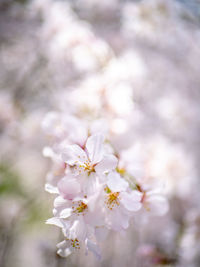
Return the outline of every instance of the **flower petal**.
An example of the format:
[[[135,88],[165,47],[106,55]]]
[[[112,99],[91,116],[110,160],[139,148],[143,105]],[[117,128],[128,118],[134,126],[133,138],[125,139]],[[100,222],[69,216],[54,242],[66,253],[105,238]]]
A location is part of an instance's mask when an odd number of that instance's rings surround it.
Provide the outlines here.
[[[85,152],[80,146],[76,145],[69,145],[71,146],[67,146],[62,153],[62,159],[67,163],[72,166],[78,163],[82,163],[86,161],[87,160],[87,156]]]
[[[98,260],[101,260],[101,255],[99,247],[95,243],[88,239],[86,239],[85,243],[88,250],[89,250],[95,255]]]
[[[113,155],[105,155],[101,161],[96,165],[95,169],[98,174],[101,175],[101,174],[107,172],[105,171],[110,171],[115,169],[117,165],[118,159]]]
[[[55,208],[59,208],[66,205],[69,201],[60,196],[56,197],[58,198],[55,198],[54,202],[54,206]]]
[[[65,199],[71,200],[79,194],[81,190],[80,185],[77,181],[76,179],[69,177],[63,177],[58,183],[58,189],[62,197]]]
[[[58,217],[62,218],[66,218],[70,217],[72,213],[72,209],[70,208],[65,208],[67,209],[63,209],[60,213],[60,216]]]
[[[62,228],[63,226],[63,224],[59,218],[53,217],[49,219],[46,221],[46,225],[47,224],[55,225]]]
[[[89,137],[86,143],[86,148],[90,159],[93,164],[97,163],[101,161],[103,156],[103,146],[104,136],[101,134],[96,134]]]
[[[121,209],[115,209],[110,212],[109,213],[107,217],[109,226],[110,227],[114,230],[117,231],[122,231],[123,229],[127,229],[129,225],[129,216],[126,215],[128,214],[123,213]]]
[[[95,173],[91,173],[90,176],[86,176],[82,185],[82,191],[87,195],[91,195],[96,193],[98,188],[98,182],[97,177]]]
[[[55,197],[54,203],[54,207],[53,212],[54,216],[58,217],[61,211],[66,208],[69,207],[70,207],[70,201],[67,200],[60,196],[59,195],[56,199]]]
[[[119,192],[124,191],[128,188],[128,182],[121,178],[119,174],[116,172],[111,172],[108,176],[108,180],[107,184],[111,191],[115,192]]]
[[[45,190],[50,193],[54,194],[58,194],[59,192],[57,187],[52,185],[48,183],[46,183],[45,186]]]
[[[82,217],[81,215],[77,220],[74,221],[69,231],[69,235],[68,233],[69,239],[73,239],[78,238],[76,239],[83,240],[86,236],[86,226],[84,221]]]
[[[140,201],[142,196],[142,194],[141,193],[137,191],[134,191],[130,193],[124,192],[123,192],[120,194],[121,198],[120,202],[122,203],[127,210],[132,211],[138,211],[141,207],[142,205]]]
[[[72,252],[73,250],[69,247],[70,245],[68,241],[65,240],[57,244],[57,248],[58,248],[57,254],[61,256],[61,257],[65,257],[69,256]]]

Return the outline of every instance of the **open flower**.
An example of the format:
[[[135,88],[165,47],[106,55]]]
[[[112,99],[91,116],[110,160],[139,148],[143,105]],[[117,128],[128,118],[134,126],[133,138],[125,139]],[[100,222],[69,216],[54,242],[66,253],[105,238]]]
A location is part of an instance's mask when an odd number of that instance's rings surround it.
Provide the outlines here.
[[[97,173],[97,175],[101,178],[103,174],[116,168],[117,162],[117,158],[113,155],[104,153],[104,149],[103,145],[104,137],[102,134],[97,134],[93,135],[88,138],[84,149],[77,145],[71,145],[66,147],[62,154],[62,157],[65,162],[71,166],[73,166],[76,171],[75,172],[76,175],[85,174],[89,175],[88,176],[92,173]]]
[[[135,191],[128,192],[129,186],[128,182],[121,178],[119,174],[116,172],[111,172],[108,176],[108,180],[107,185],[105,188],[105,200],[104,202],[106,206],[106,210],[107,216],[106,215],[107,224],[113,229],[118,231],[124,229],[126,229],[129,225],[129,217],[131,216],[131,212],[133,212],[138,211],[141,207],[141,200],[142,194],[139,192],[135,190]]]
[[[96,224],[103,224],[102,217],[99,210],[94,208],[95,203],[95,199],[93,197],[88,199],[86,198],[78,198],[73,201],[67,200],[58,195],[54,202],[54,215],[55,217],[48,219],[46,223],[49,224],[55,225],[61,228],[66,239],[57,245],[58,249],[57,253],[61,256],[66,257],[70,255],[73,252],[85,247],[87,253],[88,250],[93,252],[98,259],[100,259],[100,251],[95,241],[96,240],[95,233],[94,229]],[[90,202],[93,202],[93,205],[90,205]]]
[[[73,252],[78,251],[83,247],[85,247],[85,254],[88,254],[88,251],[91,251],[96,257],[99,261],[101,258],[100,249],[96,243],[87,238],[86,237],[85,242],[81,241],[80,242],[77,238],[71,239],[66,238],[65,240],[64,240],[58,244],[57,245],[58,250],[57,253],[62,257],[66,257],[72,254]]]
[[[60,242],[57,246],[58,250],[57,252],[60,256],[65,257],[69,256],[72,253],[81,249],[85,249],[86,254],[90,251],[98,258],[96,259],[100,259],[101,255],[100,254],[100,250],[95,241],[91,240],[91,237],[93,237],[93,229],[88,226],[87,228],[83,223],[83,218],[79,218],[79,219],[73,221],[73,222],[70,228],[65,231],[65,228],[63,232],[66,237],[64,241]]]

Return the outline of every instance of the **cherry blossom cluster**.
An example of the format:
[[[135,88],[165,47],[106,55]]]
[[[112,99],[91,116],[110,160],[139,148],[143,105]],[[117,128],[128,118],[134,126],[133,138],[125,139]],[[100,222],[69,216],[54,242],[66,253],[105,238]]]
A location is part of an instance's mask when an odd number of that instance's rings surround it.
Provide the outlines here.
[[[123,232],[127,229],[132,221],[140,220],[147,217],[151,214],[156,215],[162,215],[166,213],[168,209],[168,204],[166,199],[161,194],[158,188],[152,188],[152,184],[145,182],[145,177],[141,178],[134,177],[134,167],[134,159],[129,151],[127,155],[129,156],[129,163],[123,159],[123,151],[116,150],[109,138],[109,134],[105,131],[100,130],[92,131],[94,123],[86,126],[82,121],[74,116],[65,116],[61,117],[61,114],[54,112],[48,114],[43,123],[43,127],[49,135],[51,142],[51,147],[45,147],[43,151],[44,156],[50,157],[53,163],[51,171],[47,175],[46,191],[57,195],[54,201],[53,217],[47,220],[47,224],[52,224],[61,228],[65,239],[57,245],[58,249],[57,253],[61,256],[65,257],[78,250],[92,251],[99,260],[101,257],[100,246],[101,242],[105,239],[109,231]]]

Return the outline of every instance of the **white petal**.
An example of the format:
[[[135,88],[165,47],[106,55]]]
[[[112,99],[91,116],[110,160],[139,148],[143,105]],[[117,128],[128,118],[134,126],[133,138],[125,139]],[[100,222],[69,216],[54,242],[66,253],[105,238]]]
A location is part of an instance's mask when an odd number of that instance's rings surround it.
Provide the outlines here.
[[[99,261],[101,259],[101,255],[99,247],[97,246],[98,245],[88,239],[85,240],[87,241],[85,241],[87,249],[91,251],[96,257]]]
[[[103,173],[107,172],[108,171],[114,170],[116,168],[118,160],[114,155],[105,155],[101,161],[97,164],[95,168],[96,172],[100,175]]]
[[[69,145],[71,146],[67,146],[62,153],[62,157],[63,161],[64,161],[70,165],[75,165],[77,163],[82,163],[86,161],[87,160],[87,156],[85,152],[80,146],[76,145]]]
[[[83,240],[86,236],[86,226],[82,217],[81,215],[78,219],[73,222],[73,224],[70,229],[69,234],[69,239],[73,239],[78,238],[79,240]]]
[[[95,210],[96,204],[98,204],[100,194],[101,190],[100,192],[101,187],[99,187],[99,189],[98,187],[96,191],[95,189],[95,194],[91,194],[87,199],[88,200],[88,204],[87,204],[90,211],[90,212],[94,212]]]
[[[62,218],[66,218],[70,217],[72,213],[72,209],[70,208],[65,208],[67,209],[63,209],[60,213],[60,216],[58,217]]]
[[[66,199],[71,200],[79,194],[81,190],[80,185],[75,178],[65,177],[61,179],[58,184],[58,189],[62,197]]]
[[[82,186],[82,191],[83,189],[84,194],[88,195],[92,195],[93,194],[97,191],[98,185],[98,183],[97,178],[95,173],[91,173],[90,176],[86,177]]]
[[[65,240],[61,242],[56,245],[57,248],[62,249],[66,249],[64,248],[68,247],[68,243],[70,242],[68,242]]]
[[[61,256],[61,257],[65,257],[69,256],[72,252],[72,249],[68,247],[70,246],[70,245],[68,241],[65,240],[57,244],[57,248],[58,248],[57,254]]]
[[[65,248],[67,249],[62,250],[64,249],[58,249],[57,254],[62,257],[69,257],[67,256],[71,255],[72,251],[73,252],[71,248]]]
[[[132,211],[138,211],[141,207],[142,205],[140,201],[141,199],[142,194],[141,193],[137,191],[134,191],[130,193],[124,192],[123,191],[120,195],[121,199],[120,201],[124,206],[127,210]]]
[[[58,194],[59,193],[58,188],[50,184],[46,183],[45,186],[45,190],[50,193],[54,194]]]
[[[63,197],[59,196],[56,199],[55,197],[54,203],[54,207],[53,212],[54,216],[57,216],[58,217],[61,211],[66,208],[71,206],[71,204],[70,206],[71,202],[67,200],[66,201]]]
[[[59,218],[54,217],[49,219],[46,221],[46,225],[47,224],[55,225],[62,228],[63,226],[63,224]]]
[[[121,178],[119,174],[117,172],[113,172],[108,175],[108,180],[107,184],[111,191],[115,192],[119,192],[124,191],[128,188],[128,182]]]
[[[101,134],[96,134],[89,137],[86,143],[86,148],[90,159],[92,163],[97,163],[101,161],[103,156],[103,146],[104,136]]]
[[[129,225],[129,217],[125,214],[121,211],[123,210],[117,209],[115,209],[110,212],[109,213],[108,219],[109,219],[110,226],[112,229],[116,231],[120,231],[124,229],[127,229]]]
[[[60,196],[59,196],[55,198],[54,202],[54,206],[56,209],[59,208],[63,207],[69,203],[69,201]]]

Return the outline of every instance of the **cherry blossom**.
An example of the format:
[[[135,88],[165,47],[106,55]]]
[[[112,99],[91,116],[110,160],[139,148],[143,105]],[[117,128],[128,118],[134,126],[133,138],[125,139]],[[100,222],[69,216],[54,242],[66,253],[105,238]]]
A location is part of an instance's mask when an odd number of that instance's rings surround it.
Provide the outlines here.
[[[77,145],[73,145],[66,147],[62,154],[62,158],[65,162],[71,166],[73,166],[76,171],[77,176],[78,175],[86,173],[89,177],[92,173],[96,173],[100,179],[102,175],[116,168],[117,164],[117,159],[114,155],[110,154],[105,154],[103,145],[104,137],[102,134],[96,134],[94,135],[93,135],[88,138],[84,149]]]
[[[46,128],[51,134],[55,136],[52,146],[44,149],[43,154],[48,157],[53,161],[53,168],[48,174],[47,179],[46,190],[57,195],[54,201],[53,213],[53,217],[47,220],[46,224],[51,224],[61,228],[65,239],[57,245],[59,255],[63,257],[67,257],[73,252],[84,250],[86,255],[91,251],[99,260],[101,256],[99,245],[104,241],[109,231],[124,232],[129,226],[131,221],[136,218],[141,216],[158,215],[164,215],[168,209],[168,203],[164,196],[157,190],[152,190],[150,185],[139,175],[139,180],[137,174],[145,173],[143,170],[142,160],[138,159],[138,153],[135,153],[135,149],[123,149],[123,145],[116,148],[115,143],[110,140],[110,133],[103,128],[100,130],[103,120],[99,119],[89,125],[85,123],[80,124],[79,130],[74,130],[77,126],[77,120],[67,117],[59,122],[63,133],[58,135],[58,130],[52,132],[48,127],[52,128],[46,121]],[[53,113],[50,117],[50,121],[60,120],[59,116]],[[89,129],[93,129],[93,134],[88,136],[85,134]],[[66,126],[71,124],[71,133]],[[83,128],[83,136],[80,135]]]

